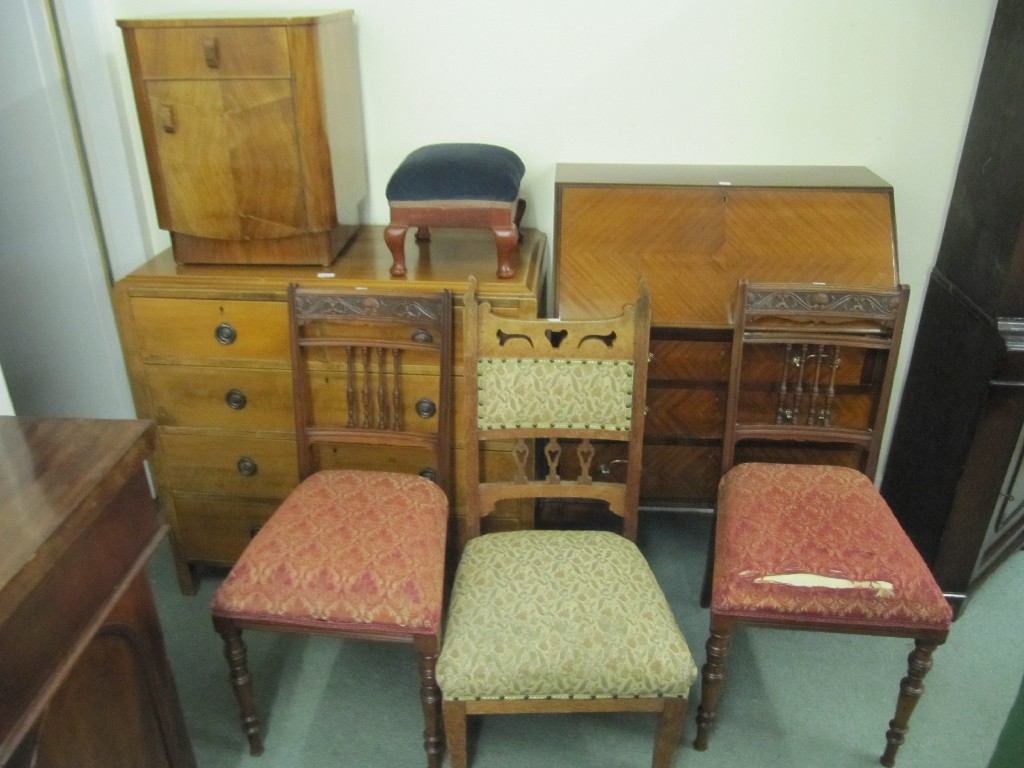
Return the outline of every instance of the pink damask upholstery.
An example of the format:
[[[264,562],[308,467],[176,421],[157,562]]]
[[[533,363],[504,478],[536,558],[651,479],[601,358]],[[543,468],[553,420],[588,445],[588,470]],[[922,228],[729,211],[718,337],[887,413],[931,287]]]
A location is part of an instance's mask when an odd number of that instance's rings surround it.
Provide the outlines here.
[[[715,614],[747,619],[772,621],[773,617],[863,627],[875,625],[890,632],[898,628],[948,630],[953,614],[925,563],[867,476],[855,470],[833,466],[773,464],[741,464],[731,469],[720,482],[712,609]]]
[[[214,596],[213,615],[249,621],[267,619],[296,626],[370,631],[383,634],[437,633],[441,620],[444,562],[436,553],[444,551],[449,506],[444,492],[432,481],[415,475],[381,472],[325,470],[312,475],[296,488],[250,543]]]

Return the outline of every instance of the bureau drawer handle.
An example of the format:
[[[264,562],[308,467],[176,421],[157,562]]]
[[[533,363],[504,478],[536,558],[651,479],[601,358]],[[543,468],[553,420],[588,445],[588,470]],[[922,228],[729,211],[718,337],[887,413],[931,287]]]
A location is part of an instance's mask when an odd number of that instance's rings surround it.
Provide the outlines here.
[[[241,390],[232,388],[226,393],[225,400],[228,407],[234,410],[241,410],[245,408],[247,403],[247,397]]]
[[[215,69],[219,67],[219,43],[217,37],[208,37],[203,40],[203,51],[205,60],[208,68]]]
[[[426,329],[417,329],[412,336],[412,340],[418,343],[428,344],[433,342],[433,336]]]
[[[220,323],[215,330],[215,336],[218,342],[224,345],[231,345],[237,338],[237,331],[230,323]]]
[[[423,477],[433,482],[437,482],[438,477],[436,469],[427,467],[423,469],[419,472],[419,476]]]
[[[258,466],[256,462],[248,457],[244,456],[238,459],[236,466],[238,473],[244,477],[250,477],[256,475],[258,470]]]
[[[428,419],[436,415],[437,407],[433,400],[424,396],[416,402],[415,409],[416,412],[421,418]]]

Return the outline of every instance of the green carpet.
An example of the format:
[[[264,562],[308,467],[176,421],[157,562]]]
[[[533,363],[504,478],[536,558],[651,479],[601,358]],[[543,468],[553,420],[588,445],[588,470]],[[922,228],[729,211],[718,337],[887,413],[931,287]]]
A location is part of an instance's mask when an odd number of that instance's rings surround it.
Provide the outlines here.
[[[238,719],[219,640],[210,623],[208,605],[218,574],[205,574],[198,596],[183,597],[176,586],[168,545],[164,544],[149,565],[165,637],[199,768],[309,768],[425,766],[415,658],[410,646],[246,632],[258,707],[263,718],[266,752],[260,758],[251,758]],[[742,628],[732,642],[726,686],[708,751],[700,754],[691,747],[699,682],[694,687],[683,740],[674,765],[696,768],[866,768],[877,765],[912,641]],[[1024,676],[1024,642],[1020,641],[1024,608],[1024,553],[1017,553],[981,586],[939,651],[896,765],[902,768],[983,768],[989,762]],[[472,768],[645,768],[650,765],[654,723],[650,715],[533,715],[479,719],[471,737]],[[703,663],[708,613],[697,606],[708,533],[707,518],[650,512],[642,519],[640,543],[669,599],[699,665]]]

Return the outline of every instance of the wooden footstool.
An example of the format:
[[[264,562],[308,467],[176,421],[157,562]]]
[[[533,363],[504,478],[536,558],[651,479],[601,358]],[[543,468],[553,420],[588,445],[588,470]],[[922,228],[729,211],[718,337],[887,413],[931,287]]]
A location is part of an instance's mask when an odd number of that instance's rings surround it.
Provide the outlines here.
[[[404,249],[408,227],[417,227],[416,240],[430,240],[430,227],[480,227],[492,229],[496,241],[498,262],[497,276],[502,279],[514,277],[513,258],[518,249],[519,235],[518,227],[525,205],[519,198],[520,184],[526,168],[516,153],[498,146],[469,143],[445,143],[425,146],[414,151],[402,162],[392,176],[386,189],[390,210],[390,222],[384,233],[385,241],[393,256],[391,276],[403,276],[407,272]]]

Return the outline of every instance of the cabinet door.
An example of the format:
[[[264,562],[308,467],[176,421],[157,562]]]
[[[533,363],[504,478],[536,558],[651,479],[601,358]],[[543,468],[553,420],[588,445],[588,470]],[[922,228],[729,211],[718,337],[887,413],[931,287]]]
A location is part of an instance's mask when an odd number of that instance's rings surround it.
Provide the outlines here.
[[[294,101],[290,79],[231,79],[147,81],[146,88],[166,202],[160,225],[176,232],[201,237],[237,240],[278,238],[304,233],[307,228],[299,154],[296,137]]]

